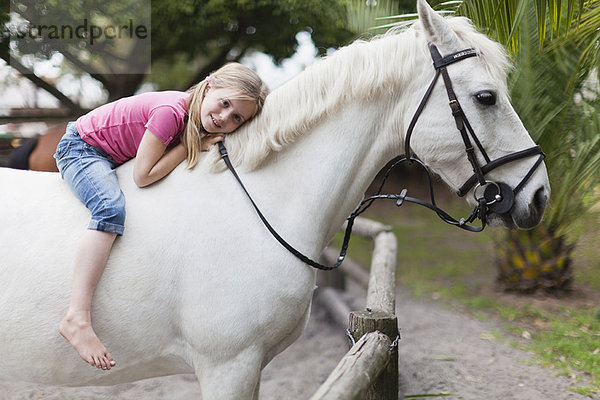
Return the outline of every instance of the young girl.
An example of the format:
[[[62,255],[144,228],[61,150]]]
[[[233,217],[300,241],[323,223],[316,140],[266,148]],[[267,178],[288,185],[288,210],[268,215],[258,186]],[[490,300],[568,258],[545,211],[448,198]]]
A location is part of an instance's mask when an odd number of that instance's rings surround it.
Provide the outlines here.
[[[125,217],[125,199],[118,182],[115,167],[135,157],[133,179],[139,187],[147,186],[163,178],[186,158],[188,170],[196,165],[200,151],[206,151],[214,144],[252,118],[261,110],[268,90],[256,73],[240,64],[232,63],[224,66],[186,92],[169,91],[146,93],[126,98],[101,106],[67,125],[66,133],[58,144],[55,156],[61,176],[91,212],[91,221],[76,253],[69,309],[59,325],[59,331],[90,365],[106,370],[115,365],[115,361],[97,337],[92,327],[90,314],[92,295],[103,272],[115,237],[123,234]]]

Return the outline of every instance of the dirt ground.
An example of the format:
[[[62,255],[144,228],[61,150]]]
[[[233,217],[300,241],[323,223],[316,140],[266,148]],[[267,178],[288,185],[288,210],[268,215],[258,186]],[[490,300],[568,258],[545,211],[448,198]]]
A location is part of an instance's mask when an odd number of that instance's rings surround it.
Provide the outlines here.
[[[397,314],[402,336],[399,349],[400,383],[400,397],[408,395],[450,393],[449,400],[583,400],[589,398],[568,390],[576,384],[567,377],[555,376],[556,372],[536,365],[531,354],[512,347],[501,340],[508,335],[503,333],[500,324],[492,321],[481,321],[449,308],[435,300],[427,301],[412,299],[403,287],[397,289]],[[290,400],[309,399],[349,348],[344,328],[333,324],[317,297],[308,327],[300,339],[280,355],[263,371],[260,398],[264,400]],[[152,399],[184,400],[201,398],[199,388],[193,375],[178,375],[109,387],[63,388],[34,386],[9,382],[0,382],[0,399],[13,400],[29,399],[68,400],[125,400]],[[344,297],[352,310],[364,308],[364,290],[351,284]]]

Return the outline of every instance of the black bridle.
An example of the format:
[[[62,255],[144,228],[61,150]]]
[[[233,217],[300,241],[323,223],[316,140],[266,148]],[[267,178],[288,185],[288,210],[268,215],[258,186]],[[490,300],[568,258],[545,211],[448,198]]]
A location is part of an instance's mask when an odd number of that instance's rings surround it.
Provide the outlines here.
[[[303,262],[317,269],[330,270],[339,267],[345,258],[355,218],[367,210],[376,199],[391,199],[396,201],[396,205],[400,206],[406,201],[424,206],[434,211],[444,222],[472,232],[480,232],[486,227],[488,213],[505,214],[512,209],[515,197],[534,173],[545,157],[539,145],[509,154],[493,160],[488,156],[465,115],[456,96],[446,67],[451,64],[478,55],[474,49],[467,49],[442,57],[433,43],[428,45],[436,72],[409,125],[405,139],[405,155],[388,168],[375,195],[364,199],[357,208],[347,219],[347,225],[339,257],[334,265],[325,266],[309,258],[297,250],[280,236],[267,220],[258,207],[245,187],[230,161],[223,142],[218,143],[220,155],[246,194],[264,225],[280,244]],[[427,166],[411,154],[410,141],[416,124],[441,74],[443,79],[453,117],[464,144],[467,157],[473,169],[473,174],[456,192],[461,198],[474,188],[473,193],[477,203],[469,217],[456,220],[436,205],[434,196],[432,174]],[[400,194],[381,194],[384,185],[392,170],[405,161],[421,166],[427,174],[430,192],[430,202],[425,201],[407,196],[407,190],[403,189]],[[486,179],[485,175],[494,169],[513,161],[529,157],[535,155],[540,156],[518,185],[513,189],[507,184]],[[473,141],[487,163],[481,166],[477,158]],[[470,225],[477,219],[481,219],[481,226]]]
[[[464,113],[453,89],[451,80],[446,67],[451,64],[478,55],[475,49],[467,49],[442,57],[435,45],[429,44],[430,52],[436,72],[409,125],[405,140],[405,156],[398,163],[406,161],[415,162],[424,167],[431,183],[429,168],[411,155],[410,141],[415,126],[431,94],[436,83],[441,75],[445,86],[450,108],[457,128],[463,141],[467,158],[473,169],[473,175],[457,190],[457,196],[464,197],[471,189],[475,188],[473,192],[477,205],[469,218],[457,221],[451,218],[449,220],[444,212],[441,216],[436,206],[434,209],[445,222],[455,225],[463,229],[476,232],[482,231],[485,227],[488,213],[505,214],[512,209],[516,195],[521,191],[524,186],[544,159],[545,155],[539,145],[503,156],[494,160],[490,159]],[[504,182],[497,182],[486,179],[485,175],[494,169],[511,162],[535,155],[539,155],[537,160],[517,186],[513,189]],[[479,164],[473,144],[474,143],[486,162],[483,166]],[[479,228],[468,224],[479,218],[482,224]],[[432,205],[435,206],[432,189],[431,192]]]

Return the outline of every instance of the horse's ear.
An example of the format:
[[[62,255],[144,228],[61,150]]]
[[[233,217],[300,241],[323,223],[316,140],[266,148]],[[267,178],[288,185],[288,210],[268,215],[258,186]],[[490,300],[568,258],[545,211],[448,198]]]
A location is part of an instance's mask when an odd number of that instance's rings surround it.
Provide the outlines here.
[[[427,41],[436,45],[444,55],[459,50],[459,41],[457,36],[446,21],[436,12],[430,7],[426,0],[417,0],[417,9],[421,25],[423,26]]]

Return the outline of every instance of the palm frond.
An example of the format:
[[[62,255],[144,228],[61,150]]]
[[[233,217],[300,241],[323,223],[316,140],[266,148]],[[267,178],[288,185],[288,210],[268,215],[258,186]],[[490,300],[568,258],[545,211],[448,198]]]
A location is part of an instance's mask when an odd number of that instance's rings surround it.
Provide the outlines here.
[[[563,157],[554,167],[561,176],[560,183],[553,188],[553,192],[551,206],[545,220],[545,224],[549,227],[558,235],[563,235],[570,232],[573,226],[572,222],[576,221],[598,202],[597,198],[593,196],[594,191],[600,182],[600,138],[598,131],[600,121],[596,115],[590,125],[581,127],[582,129],[592,131],[596,136],[588,139],[575,141],[569,148],[569,157]]]
[[[586,75],[594,71],[597,73],[600,71],[600,31],[598,27],[600,27],[600,0],[596,0],[587,2],[587,11],[581,17],[575,29],[571,30],[570,34],[562,40],[567,41],[574,41],[583,51],[580,60],[580,75]]]
[[[567,34],[572,26],[577,24],[584,11],[593,9],[599,0],[490,0],[483,1],[478,0],[456,0],[440,3],[435,7],[438,12],[451,13],[468,17],[481,29],[488,35],[506,46],[510,52],[516,55],[520,54],[520,40],[522,22],[528,10],[534,10],[537,19],[538,45],[540,49],[547,40]],[[415,15],[392,15],[388,18],[404,23]],[[394,25],[389,23],[378,28],[388,27]]]
[[[348,19],[348,28],[359,35],[366,35],[375,28],[377,18],[384,17],[396,14],[399,12],[398,2],[391,0],[347,0],[346,4]]]
[[[586,76],[580,74],[580,61],[583,51],[576,43],[562,40],[556,41],[550,46],[538,47],[537,17],[531,8],[524,16],[521,26],[521,55],[517,62],[515,72],[510,76],[512,102],[527,129],[548,155],[547,162],[552,188],[552,198],[543,223],[551,231],[561,235],[571,230],[575,223],[593,203],[600,200],[589,195],[600,182],[600,102],[596,88],[592,88],[593,95],[585,98],[580,94],[585,87]]]

